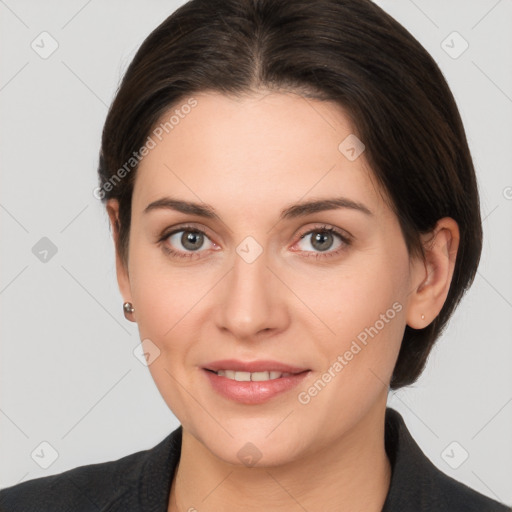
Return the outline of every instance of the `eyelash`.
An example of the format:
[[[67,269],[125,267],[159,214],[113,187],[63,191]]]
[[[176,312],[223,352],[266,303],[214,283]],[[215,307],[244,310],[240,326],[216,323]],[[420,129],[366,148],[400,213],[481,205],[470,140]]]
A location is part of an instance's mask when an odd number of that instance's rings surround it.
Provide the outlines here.
[[[330,257],[337,256],[346,250],[351,245],[352,241],[350,237],[341,233],[339,230],[329,226],[324,225],[315,227],[303,233],[299,237],[299,241],[306,237],[307,235],[318,232],[323,233],[329,233],[338,237],[344,245],[335,251],[327,252],[317,252],[312,255],[304,256],[308,258],[322,259]],[[202,230],[196,227],[188,225],[184,225],[176,228],[171,231],[162,233],[157,242],[162,244],[162,248],[169,256],[186,259],[194,258],[197,254],[193,252],[185,253],[179,252],[172,249],[163,243],[171,236],[182,231],[188,231],[204,235],[205,237],[209,238],[207,234]],[[197,259],[202,258],[200,255]]]

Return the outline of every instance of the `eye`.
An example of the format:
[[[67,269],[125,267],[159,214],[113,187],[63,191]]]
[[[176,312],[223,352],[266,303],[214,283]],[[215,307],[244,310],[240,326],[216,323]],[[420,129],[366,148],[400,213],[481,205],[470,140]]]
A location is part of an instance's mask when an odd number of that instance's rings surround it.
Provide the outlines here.
[[[203,251],[204,247],[216,250],[218,247],[215,243],[211,241],[204,231],[193,226],[180,226],[171,231],[167,231],[159,237],[158,242],[162,244],[162,249],[173,258],[196,259],[203,257],[201,254],[207,250]],[[343,233],[337,229],[326,225],[322,225],[301,234],[298,244],[301,252],[314,253],[305,257],[325,258],[338,255],[342,252],[348,249],[351,243],[351,236]],[[305,246],[308,240],[314,250],[310,252]],[[336,250],[330,250],[334,246]]]
[[[170,232],[167,232],[160,237],[158,241],[163,243],[162,247],[165,252],[173,257],[184,258],[194,258],[203,257],[196,253],[205,252],[199,250],[209,243],[211,248],[217,246],[209,238],[203,230],[190,226],[182,226]],[[173,249],[177,246],[178,250]]]
[[[311,256],[317,258],[335,256],[346,250],[351,243],[351,240],[349,236],[342,233],[335,228],[324,225],[317,227],[302,234],[298,243],[300,249],[306,252],[315,252],[313,251],[309,251],[304,247],[309,243],[315,251],[319,251]],[[330,250],[334,246],[335,250]]]

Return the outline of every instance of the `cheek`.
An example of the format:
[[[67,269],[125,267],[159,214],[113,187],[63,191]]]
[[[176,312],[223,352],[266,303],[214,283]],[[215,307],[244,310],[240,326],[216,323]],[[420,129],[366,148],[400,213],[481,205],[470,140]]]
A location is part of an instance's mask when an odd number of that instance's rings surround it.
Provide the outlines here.
[[[150,259],[134,257],[131,291],[136,310],[136,317],[140,338],[144,347],[145,342],[158,356],[147,366],[162,397],[172,411],[182,421],[187,422],[190,406],[190,399],[183,387],[188,380],[190,353],[194,346],[191,340],[200,340],[201,336],[198,330],[200,324],[194,315],[199,311],[196,307],[207,290],[205,283],[191,280],[186,271],[166,265],[163,257]]]
[[[147,242],[141,242],[132,252],[130,256],[130,285],[133,301],[136,308],[136,318],[142,336],[149,337],[153,336],[161,340],[173,337],[175,331],[180,329],[182,324],[186,324],[187,317],[191,315],[192,309],[207,292],[208,288],[205,278],[199,279],[197,273],[194,269],[172,265],[163,251],[156,244],[152,246]]]
[[[335,278],[324,282],[321,290],[312,295],[318,300],[310,307],[319,312],[319,316],[331,328],[328,337],[317,337],[318,347],[323,353],[327,369],[342,355],[343,370],[338,373],[345,376],[337,381],[345,387],[351,387],[368,384],[369,379],[380,385],[375,373],[384,381],[391,374],[399,350],[405,327],[405,301],[408,291],[408,262],[407,253],[402,251],[385,251],[379,250],[378,254],[370,251],[354,260],[350,266],[346,266]]]
[[[341,267],[339,272],[332,272],[330,278],[317,282],[320,286],[309,287],[304,283],[303,294],[308,297],[308,302],[320,318],[324,318],[334,332],[340,334],[354,336],[359,332],[372,325],[389,309],[389,316],[395,317],[397,306],[392,310],[394,302],[402,304],[407,290],[407,275],[404,270],[406,263],[397,260],[400,256],[394,259],[367,254],[358,256],[358,261]]]

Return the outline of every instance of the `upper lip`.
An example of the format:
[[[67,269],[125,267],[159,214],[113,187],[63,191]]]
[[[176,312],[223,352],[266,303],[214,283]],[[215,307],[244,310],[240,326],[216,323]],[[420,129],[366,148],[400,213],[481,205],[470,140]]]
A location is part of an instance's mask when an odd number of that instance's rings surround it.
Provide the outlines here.
[[[229,370],[251,372],[275,371],[283,373],[301,373],[309,370],[306,368],[302,368],[293,366],[276,361],[268,360],[259,360],[246,362],[233,359],[226,359],[211,362],[205,365],[204,368],[215,371],[224,370]]]

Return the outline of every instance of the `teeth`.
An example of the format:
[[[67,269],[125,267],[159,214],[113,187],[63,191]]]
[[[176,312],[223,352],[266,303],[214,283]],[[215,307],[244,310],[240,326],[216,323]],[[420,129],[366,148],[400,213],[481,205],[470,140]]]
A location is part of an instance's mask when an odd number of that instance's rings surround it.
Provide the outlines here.
[[[284,373],[276,371],[250,372],[227,370],[220,370],[216,371],[217,375],[225,377],[233,380],[240,381],[266,381],[288,376],[293,375],[290,373]]]

